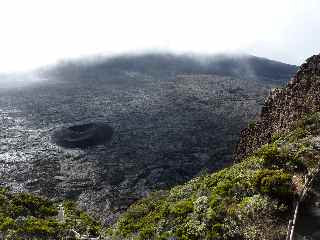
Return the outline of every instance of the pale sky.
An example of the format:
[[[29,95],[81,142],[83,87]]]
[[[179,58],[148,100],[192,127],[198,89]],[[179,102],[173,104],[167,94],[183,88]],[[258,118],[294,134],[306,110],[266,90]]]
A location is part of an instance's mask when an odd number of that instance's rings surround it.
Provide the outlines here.
[[[301,64],[306,57],[320,52],[320,0],[314,0],[141,0],[4,0],[0,0],[0,72],[26,70],[53,63],[59,60],[96,55],[110,55],[114,54],[146,51],[164,51],[168,52],[210,54],[228,52],[242,52],[294,64]]]

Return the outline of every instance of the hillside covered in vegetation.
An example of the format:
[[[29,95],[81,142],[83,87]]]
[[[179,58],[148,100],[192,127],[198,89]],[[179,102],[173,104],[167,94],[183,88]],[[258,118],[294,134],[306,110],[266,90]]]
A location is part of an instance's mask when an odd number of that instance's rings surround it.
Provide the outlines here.
[[[114,228],[110,230],[112,236],[116,239],[258,239],[285,239],[288,221],[293,213],[293,201],[299,197],[305,183],[305,178],[316,171],[319,166],[320,151],[317,149],[320,143],[319,135],[320,129],[320,113],[317,112],[300,120],[293,125],[288,133],[283,135],[273,135],[273,142],[265,145],[239,163],[215,173],[198,177],[183,185],[177,186],[168,191],[162,191],[156,192],[132,205],[116,224]]]
[[[101,226],[83,211],[79,210],[73,202],[67,201],[60,203],[39,197],[35,195],[26,193],[11,193],[8,189],[0,188],[0,239],[10,239],[14,240],[23,239],[64,239],[68,237],[75,240],[77,236],[75,233],[82,235],[86,234],[90,236],[99,236],[101,231]],[[64,215],[63,219],[58,219],[58,210],[59,204],[62,204],[64,211]]]

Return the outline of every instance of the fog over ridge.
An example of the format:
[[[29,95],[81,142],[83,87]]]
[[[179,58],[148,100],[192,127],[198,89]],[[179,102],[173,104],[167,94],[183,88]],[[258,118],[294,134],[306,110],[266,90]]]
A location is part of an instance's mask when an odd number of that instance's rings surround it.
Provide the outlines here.
[[[320,51],[318,44],[319,40],[319,14],[320,2],[316,0],[301,1],[297,0],[269,1],[259,1],[249,0],[237,1],[227,0],[223,1],[211,0],[204,0],[200,2],[193,0],[185,2],[164,0],[160,2],[143,0],[133,2],[122,0],[63,1],[33,0],[23,2],[16,0],[12,0],[1,3],[0,16],[1,41],[0,48],[0,72],[25,70],[56,62],[60,59],[75,58],[99,54],[110,55],[149,50],[164,51],[171,51],[179,53],[192,52],[203,54],[214,54],[220,52],[235,52],[240,51],[289,63],[300,65],[307,56]]]

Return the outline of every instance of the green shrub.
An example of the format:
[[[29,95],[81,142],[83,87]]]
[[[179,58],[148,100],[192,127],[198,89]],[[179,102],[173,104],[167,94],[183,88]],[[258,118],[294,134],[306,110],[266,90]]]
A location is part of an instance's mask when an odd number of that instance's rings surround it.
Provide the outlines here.
[[[274,133],[273,135],[272,133],[271,142],[274,143],[278,140],[282,138],[281,137],[284,135],[280,133]]]
[[[148,226],[148,227],[143,228],[140,232],[138,238],[142,240],[143,239],[152,239],[152,235],[153,236],[155,231],[155,227]]]
[[[4,232],[10,229],[14,229],[16,227],[15,224],[15,223],[13,219],[9,217],[0,217],[0,231],[3,231]]]
[[[254,121],[250,122],[249,121],[248,128],[250,129],[254,129],[256,126],[256,122]]]
[[[37,196],[25,193],[21,193],[13,196],[12,197],[10,204],[10,212],[11,210],[12,217],[22,216],[26,216],[43,217],[54,216],[58,214],[56,207],[54,207],[53,203],[42,198]]]
[[[199,233],[196,228],[197,228],[197,224],[195,223],[191,224],[187,224],[193,221],[188,221],[191,219],[187,219],[185,224],[181,224],[177,226],[176,230],[174,232],[176,239],[187,240],[196,240],[201,239],[199,235]]]
[[[305,129],[306,128],[299,127],[297,128],[290,132],[291,133],[287,135],[286,139],[290,142],[292,143],[298,141],[296,140],[302,139],[308,136],[309,134],[310,136],[310,132]]]
[[[101,229],[100,224],[95,221],[82,211],[77,209],[75,203],[67,201],[65,204],[65,209],[66,223],[62,224],[55,220],[54,220],[58,213],[57,206],[54,202],[32,194],[26,193],[11,193],[7,190],[0,189],[0,231],[10,234],[10,239],[60,239],[71,227],[83,235],[88,229],[90,234],[98,235]]]
[[[193,211],[193,202],[190,200],[182,200],[174,204],[170,207],[170,213],[171,213],[177,216],[183,216]]]
[[[207,236],[208,239],[219,239],[221,236],[223,232],[223,224],[219,223],[215,223],[217,224],[212,225],[210,231],[208,231]]]
[[[81,222],[81,227],[83,232],[87,230],[88,230],[91,235],[97,236],[99,233],[101,229],[101,227],[99,223],[95,221],[88,215],[84,212],[82,212],[79,214],[79,218]]]
[[[47,238],[50,237],[56,237],[61,234],[60,233],[60,229],[59,224],[57,221],[52,220],[48,220],[31,217],[28,217],[21,227],[20,225],[17,232],[22,235],[26,234],[30,236],[35,236]]]
[[[97,222],[93,220],[90,216],[83,211],[79,210],[74,202],[69,200],[66,200],[63,204],[65,211],[66,215],[68,216],[67,221],[67,225],[72,226],[78,231],[78,232],[83,233],[88,231],[90,234],[95,236],[98,235],[101,230],[101,225]]]
[[[263,165],[268,168],[282,168],[291,171],[297,170],[302,171],[305,169],[303,162],[300,160],[299,155],[291,152],[289,150],[285,145],[281,148],[280,148],[274,143],[270,144],[267,144],[262,146],[255,154],[258,158],[259,157],[263,159]]]
[[[259,192],[284,200],[290,200],[292,196],[293,193],[292,188],[292,176],[280,170],[261,169],[257,171],[254,177],[253,181],[253,185]]]
[[[170,232],[163,232],[165,233],[161,233],[159,237],[159,240],[163,240],[174,239],[173,236],[174,235]]]
[[[153,225],[165,218],[170,214],[170,207],[168,202],[164,201],[168,194],[166,191],[159,191],[150,194],[147,198],[142,199],[138,201],[129,207],[126,213],[119,219],[118,224],[117,230],[115,232],[116,235],[120,235],[122,237],[126,237],[134,232],[141,232],[139,238],[151,234],[151,230],[155,228]]]
[[[218,183],[216,187],[214,192],[219,195],[221,196],[225,196],[229,195],[230,191],[234,186],[234,182],[233,182],[228,179],[226,179]]]
[[[262,158],[266,161],[268,162],[274,160],[272,159],[278,158],[279,152],[278,148],[276,144],[264,144],[255,154],[256,156]]]

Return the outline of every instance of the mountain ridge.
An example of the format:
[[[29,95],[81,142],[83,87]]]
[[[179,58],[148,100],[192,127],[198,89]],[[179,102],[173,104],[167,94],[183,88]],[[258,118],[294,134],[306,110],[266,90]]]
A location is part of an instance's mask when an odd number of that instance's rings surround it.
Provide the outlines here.
[[[112,57],[102,57],[97,59],[93,58],[89,61],[85,59],[76,61],[65,61],[57,65],[38,70],[45,75],[55,76],[64,75],[70,77],[70,81],[83,78],[89,80],[88,76],[95,77],[95,72],[104,71],[109,73],[116,72],[122,69],[135,72],[153,73],[158,72],[161,68],[161,74],[170,75],[174,76],[179,73],[190,74],[209,74],[224,75],[238,77],[249,77],[252,73],[251,77],[258,77],[262,80],[268,81],[277,79],[281,84],[287,81],[288,75],[297,68],[297,66],[288,64],[281,62],[246,54],[229,54],[207,55],[179,54],[169,53],[144,53],[132,55],[120,55]],[[87,73],[81,73],[81,69]],[[77,71],[80,71],[80,75],[77,75]]]

